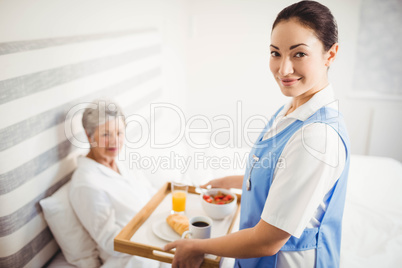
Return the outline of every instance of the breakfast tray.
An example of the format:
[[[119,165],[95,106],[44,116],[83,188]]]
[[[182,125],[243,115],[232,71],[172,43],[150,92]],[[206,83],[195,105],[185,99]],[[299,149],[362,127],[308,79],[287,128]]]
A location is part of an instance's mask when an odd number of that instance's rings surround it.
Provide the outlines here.
[[[163,251],[162,247],[167,244],[169,240],[164,239],[157,235],[155,231],[155,224],[165,224],[163,222],[169,214],[171,209],[171,183],[164,184],[142,210],[135,215],[132,219],[121,231],[114,239],[114,250],[116,251],[169,263],[172,263],[174,255],[174,250],[167,252]],[[235,222],[238,216],[240,209],[240,201],[241,195],[237,194],[237,205],[235,211],[230,215],[221,220],[213,220],[211,237],[219,237],[231,233]],[[189,186],[186,207],[185,215],[189,218],[196,216],[206,215],[201,206],[201,199],[194,186]],[[201,267],[207,268],[212,267],[219,267],[222,259],[221,257],[212,255],[206,255]]]

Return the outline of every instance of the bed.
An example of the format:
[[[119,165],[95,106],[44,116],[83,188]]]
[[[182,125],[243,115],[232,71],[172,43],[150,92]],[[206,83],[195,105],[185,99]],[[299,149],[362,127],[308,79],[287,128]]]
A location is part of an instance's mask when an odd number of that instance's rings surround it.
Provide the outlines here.
[[[341,255],[341,267],[400,267],[402,259],[402,164],[396,160],[390,158],[358,155],[352,155],[344,213]],[[53,226],[60,226],[58,222],[52,226],[50,221],[45,220],[46,216],[46,210],[40,211],[39,201],[52,199],[58,201],[61,206],[69,207],[68,200],[60,198],[60,193],[66,192],[67,183],[56,191],[52,189],[47,192],[48,197],[40,195],[41,199],[35,199],[24,208],[25,211],[33,210],[41,212],[37,215],[42,219],[41,224],[29,224],[29,229],[21,228],[13,234],[0,237],[0,267],[63,267],[68,268],[81,266],[68,263],[64,254],[59,250],[65,251],[63,243],[68,241],[74,247],[74,239],[63,238],[59,239],[54,239],[58,229]],[[172,170],[153,173],[149,171],[148,176],[153,183],[157,183],[160,178],[172,177],[176,171]],[[192,176],[222,176],[231,170],[210,172],[203,170],[190,170]],[[6,210],[6,205],[16,201],[15,195],[3,195],[0,204],[2,210]],[[4,234],[15,227],[15,223],[2,220],[0,224]],[[233,259],[224,259],[221,267],[233,267]],[[31,233],[40,232],[38,238],[30,239]],[[78,221],[69,225],[81,228]],[[13,249],[17,246],[22,248],[13,254]],[[220,155],[216,152],[209,152],[214,155]],[[43,236],[46,231],[50,236]],[[16,240],[7,239],[10,237],[16,238]]]
[[[394,159],[381,157],[353,155],[351,158],[351,163],[344,215],[341,254],[341,267],[401,267],[402,261],[402,164]]]
[[[351,267],[399,267],[402,262],[402,169],[402,163],[390,158],[356,155],[352,155],[344,215],[341,254],[341,266],[346,268]],[[63,267],[68,268],[73,266],[67,263],[63,256],[60,252],[48,266],[49,268],[58,267]],[[224,259],[221,267],[233,267],[234,259]]]

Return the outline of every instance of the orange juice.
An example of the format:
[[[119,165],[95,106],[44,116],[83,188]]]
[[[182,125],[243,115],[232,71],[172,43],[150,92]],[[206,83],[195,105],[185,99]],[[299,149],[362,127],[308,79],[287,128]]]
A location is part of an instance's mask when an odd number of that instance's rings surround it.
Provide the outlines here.
[[[172,210],[176,212],[181,212],[185,211],[186,199],[187,192],[185,191],[174,191],[172,194]]]

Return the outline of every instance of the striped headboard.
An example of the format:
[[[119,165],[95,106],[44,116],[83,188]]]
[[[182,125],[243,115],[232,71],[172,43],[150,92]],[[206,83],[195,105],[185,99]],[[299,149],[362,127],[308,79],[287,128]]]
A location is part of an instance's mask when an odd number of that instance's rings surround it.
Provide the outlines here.
[[[162,47],[159,32],[153,29],[148,29],[47,39],[0,43],[0,267],[41,267],[58,251],[58,247],[43,217],[39,201],[53,193],[69,180],[75,168],[76,155],[84,153],[87,149],[78,148],[72,145],[65,131],[65,120],[69,110],[78,104],[91,101],[100,97],[112,97],[120,104],[127,115],[147,110],[150,103],[157,101],[163,96],[162,83]],[[78,126],[75,135],[83,133],[78,115],[72,125]]]

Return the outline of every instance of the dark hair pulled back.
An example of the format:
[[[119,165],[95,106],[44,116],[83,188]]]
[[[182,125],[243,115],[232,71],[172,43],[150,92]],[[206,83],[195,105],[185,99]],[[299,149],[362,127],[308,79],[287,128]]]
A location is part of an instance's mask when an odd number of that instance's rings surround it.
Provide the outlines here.
[[[317,37],[323,44],[325,51],[328,51],[332,46],[334,44],[338,42],[338,30],[336,21],[333,16],[330,10],[325,6],[317,2],[313,1],[301,1],[291,5],[282,10],[277,16],[277,17],[273,24],[272,31],[278,23],[282,21],[286,21],[293,18],[298,20],[301,24],[310,28],[314,31]]]

